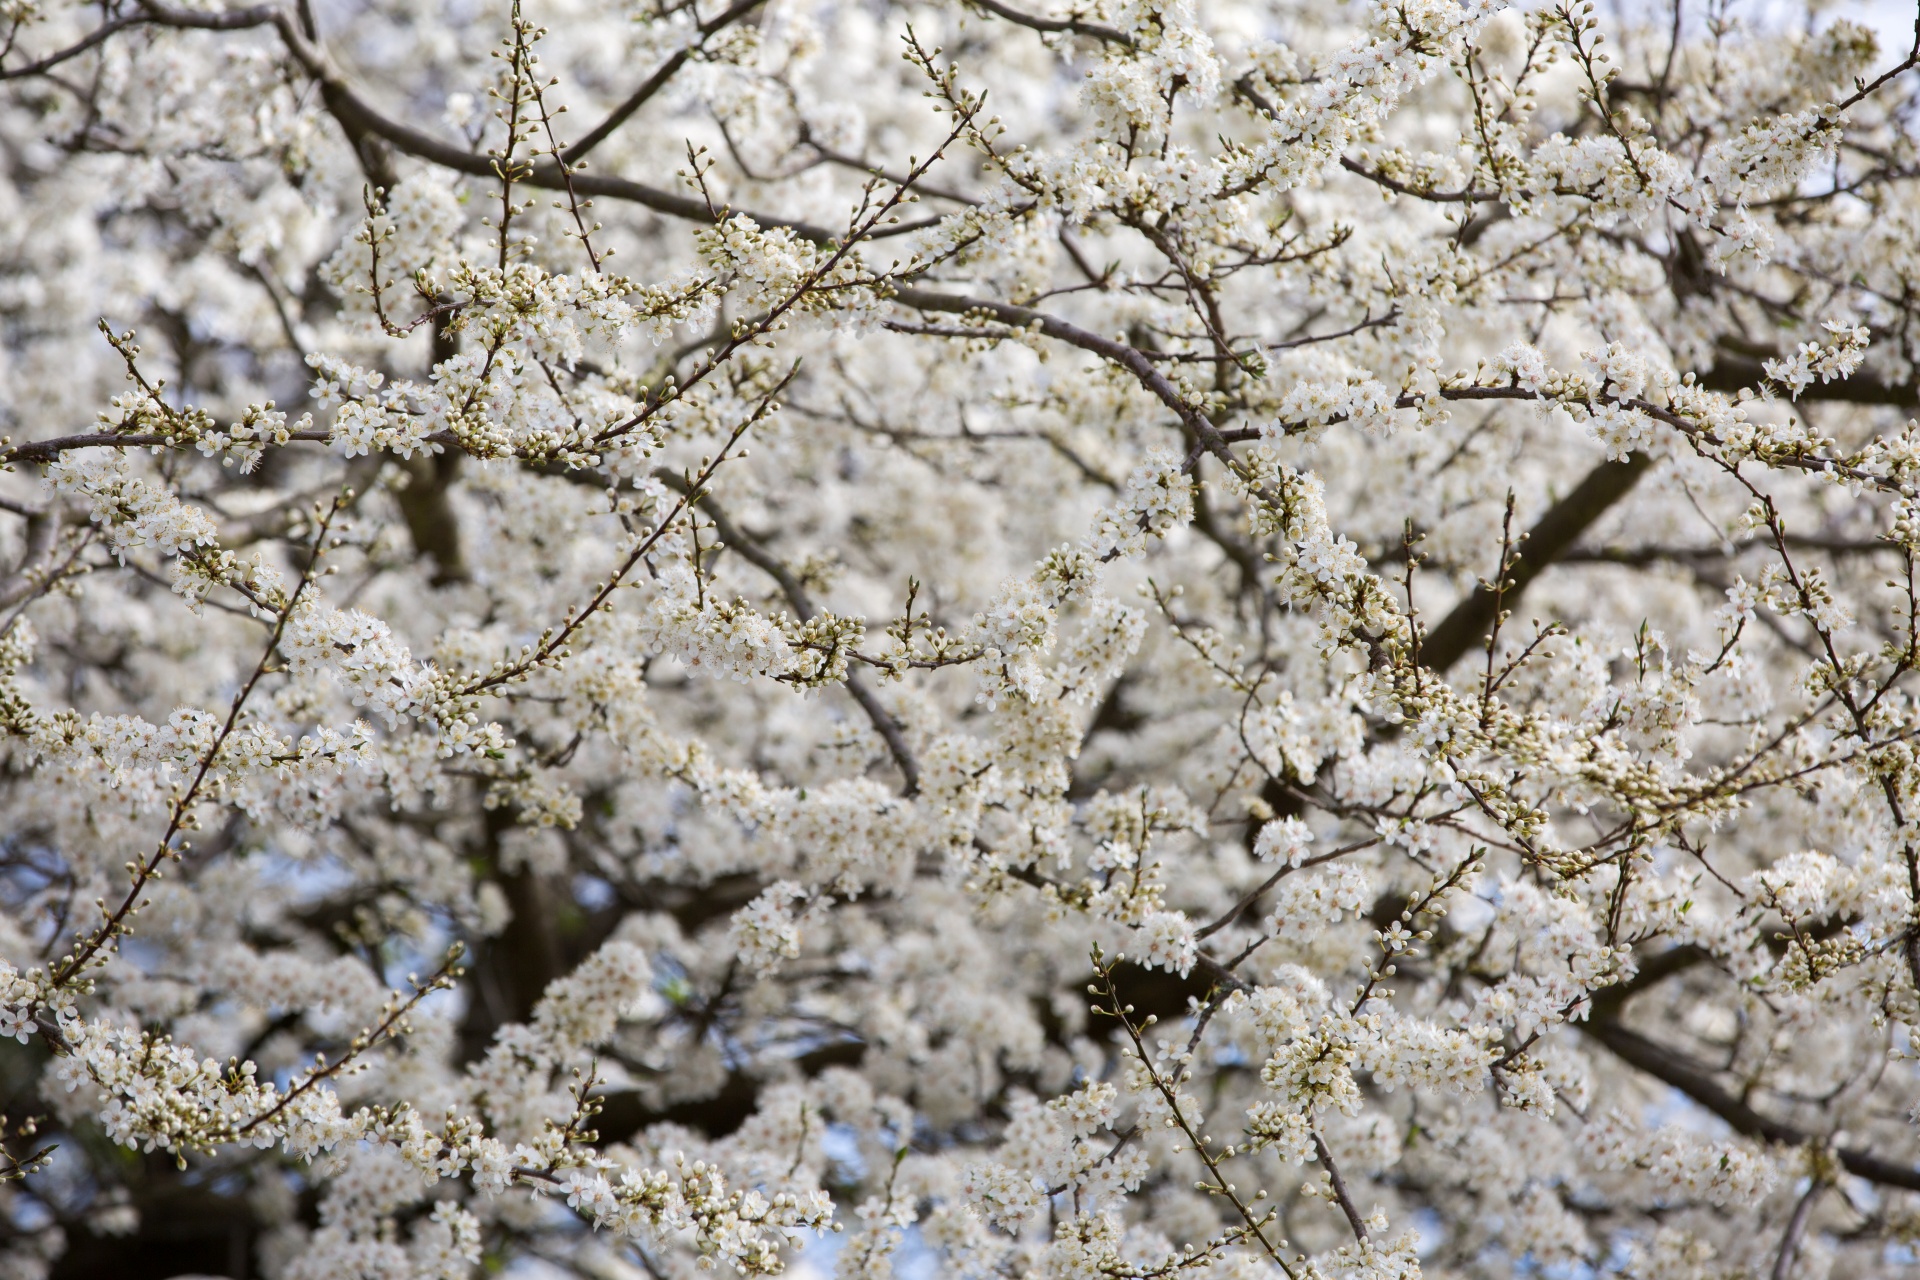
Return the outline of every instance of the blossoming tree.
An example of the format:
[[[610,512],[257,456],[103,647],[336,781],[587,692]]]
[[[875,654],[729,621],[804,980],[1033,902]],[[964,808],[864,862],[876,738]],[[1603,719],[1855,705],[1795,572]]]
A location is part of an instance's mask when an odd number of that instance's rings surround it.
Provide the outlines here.
[[[1906,1275],[1920,1228],[1920,586],[1920,51],[1844,18],[1685,2],[1612,26],[1586,0],[1506,9],[1485,0],[933,0],[523,0],[516,4],[2,0],[0,23],[0,1273],[6,1276],[688,1277],[700,1270],[1123,1280],[1537,1275],[1661,1277]]]

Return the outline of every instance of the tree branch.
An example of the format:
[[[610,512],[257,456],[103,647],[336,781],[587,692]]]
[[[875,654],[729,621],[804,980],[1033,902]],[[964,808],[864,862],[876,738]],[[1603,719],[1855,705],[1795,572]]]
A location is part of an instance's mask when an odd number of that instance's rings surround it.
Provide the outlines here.
[[[790,605],[804,622],[813,618],[818,612],[800,580],[784,563],[729,520],[709,493],[701,492],[696,500],[724,544],[773,579]],[[885,743],[904,779],[904,793],[910,796],[918,792],[919,768],[900,724],[884,706],[858,670],[847,671],[845,685],[850,696],[855,700]],[[684,495],[688,493],[684,479],[661,467],[654,472],[655,478]]]
[[[1644,453],[1636,453],[1624,461],[1606,461],[1589,473],[1573,491],[1552,506],[1527,533],[1517,560],[1509,572],[1500,604],[1510,608],[1534,579],[1572,547],[1573,543],[1651,470],[1652,464]],[[1442,673],[1486,636],[1496,618],[1496,593],[1483,583],[1452,609],[1425,637],[1420,648],[1422,664]]]
[[[968,5],[1016,24],[1043,33],[1066,33],[1078,35],[1130,48],[1134,48],[1134,41],[1123,33],[1110,27],[1074,18],[1050,19],[1024,13],[996,0],[965,0]]]
[[[586,156],[615,131],[642,106],[655,96],[703,45],[706,39],[736,22],[764,4],[767,0],[739,0],[736,4],[697,26],[698,39],[675,52],[626,99],[613,109],[603,121],[562,153],[560,159],[562,167],[577,167]],[[583,179],[575,174],[576,188]]]
[[[1588,1020],[1578,1024],[1586,1034],[1628,1064],[1677,1089],[1743,1135],[1787,1146],[1800,1146],[1821,1142],[1820,1136],[1755,1110],[1744,1097],[1721,1084],[1713,1070],[1625,1026],[1621,1019],[1627,1000],[1665,977],[1708,959],[1706,952],[1683,946],[1656,957],[1625,987],[1594,995]],[[1920,1167],[1893,1161],[1855,1147],[1841,1147],[1834,1154],[1850,1173],[1882,1185],[1920,1191]]]
[[[1363,1243],[1369,1238],[1364,1221],[1358,1212],[1347,1186],[1334,1161],[1332,1154],[1321,1135],[1316,1130],[1312,1136],[1317,1158],[1328,1173],[1329,1181],[1338,1205],[1347,1219],[1357,1240]]]
[[[1103,337],[1054,315],[1023,307],[995,301],[961,297],[915,287],[899,288],[894,301],[923,312],[982,316],[1015,328],[1030,328],[1101,357],[1128,370],[1151,393],[1175,413],[1204,450],[1232,468],[1237,465],[1226,437],[1198,410],[1186,402],[1179,391],[1146,354],[1131,345]]]

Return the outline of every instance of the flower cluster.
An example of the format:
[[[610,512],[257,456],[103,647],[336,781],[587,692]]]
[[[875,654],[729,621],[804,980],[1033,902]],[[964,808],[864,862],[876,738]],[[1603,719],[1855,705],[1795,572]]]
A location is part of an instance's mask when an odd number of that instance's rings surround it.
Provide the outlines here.
[[[1686,0],[1671,15],[1468,0],[1105,0],[1094,4],[538,6],[368,9],[350,33],[305,10],[0,5],[0,226],[0,1079],[0,1275],[28,1280],[214,1255],[275,1279],[465,1280],[493,1270],[671,1277],[826,1266],[868,1280],[933,1269],[973,1280],[1870,1275],[1898,1267],[1914,1234],[1920,1081],[1920,426],[1910,422],[1920,301],[1920,57],[1856,21]]]

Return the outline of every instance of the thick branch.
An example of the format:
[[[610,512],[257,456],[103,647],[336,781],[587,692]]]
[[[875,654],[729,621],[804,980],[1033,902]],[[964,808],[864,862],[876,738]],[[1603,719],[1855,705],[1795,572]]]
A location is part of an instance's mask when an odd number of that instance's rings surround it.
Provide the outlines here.
[[[1186,402],[1172,382],[1158,369],[1149,356],[1131,345],[1104,337],[1048,313],[1001,302],[949,295],[926,289],[911,287],[898,290],[895,301],[919,311],[963,315],[982,315],[1008,327],[1036,329],[1043,334],[1099,356],[1128,370],[1143,386],[1175,413],[1203,448],[1231,468],[1236,464],[1226,437],[1199,411]]]
[[[1074,18],[1050,19],[1028,14],[994,0],[965,0],[970,6],[1002,18],[1017,25],[1044,33],[1069,33],[1132,48],[1135,42],[1123,33],[1110,27]]]
[[[1663,546],[1579,548],[1567,551],[1561,558],[1564,563],[1590,563],[1642,567],[1663,562],[1689,563],[1728,559],[1766,545],[1756,542],[1715,546],[1680,547]],[[1786,540],[1789,547],[1840,556],[1872,555],[1881,553],[1900,554],[1900,544],[1882,539],[1851,539],[1808,536],[1791,536]]]
[[[150,433],[126,434],[107,432],[96,432],[25,442],[0,449],[0,468],[21,462],[38,463],[49,462],[68,451],[87,448],[136,448],[183,445],[189,442],[179,437]],[[331,437],[329,431],[317,429],[289,432],[288,439],[309,442],[327,442]]]
[[[736,22],[764,4],[766,0],[741,0],[721,13],[699,25],[697,40],[675,52],[626,99],[613,109],[601,123],[562,153],[562,165],[577,167],[585,157],[662,89],[704,43],[706,39]],[[580,189],[581,175],[575,174],[575,188]]]
[[[222,14],[204,14],[151,3],[143,5],[148,24],[189,29],[238,29],[272,25],[297,63],[319,83],[324,104],[352,140],[369,134],[416,158],[476,177],[498,178],[496,158],[458,146],[380,113],[356,92],[325,50],[302,30],[297,16],[278,7],[264,6]],[[670,216],[706,223],[713,217],[705,201],[668,192],[623,178],[569,172],[549,158],[514,175],[515,180],[545,189],[568,190],[583,196],[602,196],[628,201]],[[761,226],[783,226],[812,241],[827,242],[838,238],[834,231],[787,219],[749,213]],[[617,109],[610,127],[605,124],[568,152],[568,160],[574,162],[627,117]],[[629,101],[634,111],[660,87],[645,85]],[[874,234],[903,234],[919,223],[894,226]]]
[[[1584,532],[1633,487],[1653,465],[1643,452],[1622,461],[1609,461],[1592,470],[1572,492],[1551,507],[1527,534],[1500,600],[1501,607],[1511,607],[1532,580],[1564,554]],[[1493,625],[1496,607],[1495,592],[1482,583],[1425,636],[1421,648],[1422,664],[1442,672],[1484,639]]]
[[[1690,1099],[1714,1113],[1742,1135],[1797,1148],[1817,1140],[1816,1135],[1759,1113],[1738,1095],[1718,1082],[1711,1070],[1609,1018],[1597,1017],[1582,1025],[1587,1034],[1629,1064],[1686,1094]],[[1920,1168],[1889,1160],[1856,1148],[1838,1148],[1835,1155],[1850,1173],[1883,1185],[1920,1191]]]
[[[393,494],[417,552],[434,562],[431,584],[438,586],[468,580],[468,571],[462,551],[459,522],[448,495],[463,455],[455,450],[435,455],[417,454],[399,464],[409,482]]]
[[[730,521],[709,494],[702,493],[697,501],[724,545],[773,579],[790,605],[804,622],[816,616],[817,610],[801,582],[784,563]],[[919,768],[899,723],[879,700],[860,672],[849,670],[844,681],[849,694],[861,708],[885,744],[903,776],[905,794],[912,795],[918,791]],[[687,492],[684,480],[663,468],[654,473],[662,482],[682,493]]]
[[[1798,391],[1797,400],[1806,401],[1910,407],[1920,402],[1920,388],[1912,384],[1893,384],[1869,377],[1855,375],[1830,382],[1812,383]],[[1768,380],[1762,359],[1721,353],[1711,367],[1699,375],[1699,384],[1707,389],[1732,394],[1742,389],[1760,386]]]
[[[1800,1147],[1820,1140],[1818,1135],[1765,1115],[1749,1104],[1746,1093],[1737,1093],[1721,1084],[1713,1070],[1624,1025],[1621,1019],[1627,1000],[1662,980],[1711,959],[1704,950],[1684,945],[1651,957],[1627,985],[1594,994],[1589,1019],[1577,1026],[1627,1064],[1677,1089],[1743,1135],[1787,1146]],[[1834,1151],[1841,1164],[1851,1173],[1882,1185],[1920,1191],[1920,1169],[1851,1146]]]
[[[107,22],[73,44],[37,60],[14,68],[0,68],[0,82],[42,74],[90,50],[121,30],[131,26],[142,24],[145,20],[137,15],[124,15]]]

